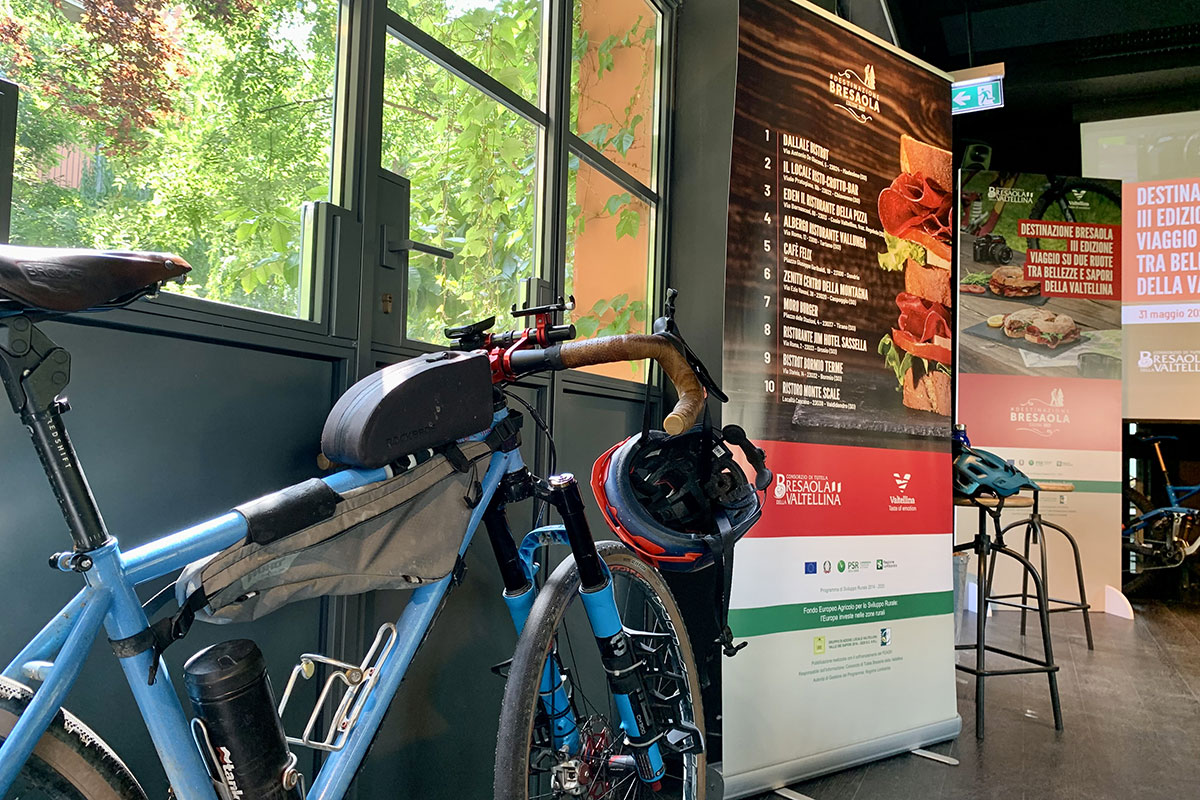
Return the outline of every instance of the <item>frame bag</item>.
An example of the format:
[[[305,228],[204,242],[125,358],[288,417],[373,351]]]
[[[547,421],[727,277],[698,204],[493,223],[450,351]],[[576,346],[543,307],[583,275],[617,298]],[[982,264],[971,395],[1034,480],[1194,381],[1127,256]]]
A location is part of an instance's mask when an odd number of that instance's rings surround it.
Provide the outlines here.
[[[180,607],[195,609],[197,618],[216,623],[252,621],[293,602],[324,596],[358,594],[375,590],[413,588],[445,578],[454,569],[466,527],[479,496],[479,464],[492,453],[486,442],[468,442],[443,448],[441,453],[386,480],[339,495],[317,478],[236,508],[250,522],[250,535],[243,541],[186,567],[175,586]],[[293,523],[298,517],[306,521],[301,527]]]

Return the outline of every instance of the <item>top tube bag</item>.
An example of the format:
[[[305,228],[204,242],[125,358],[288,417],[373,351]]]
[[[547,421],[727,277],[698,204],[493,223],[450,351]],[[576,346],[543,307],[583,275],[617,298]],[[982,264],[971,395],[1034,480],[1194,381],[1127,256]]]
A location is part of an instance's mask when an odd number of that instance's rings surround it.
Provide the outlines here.
[[[439,454],[384,481],[339,495],[316,478],[284,492],[310,496],[304,505],[320,520],[292,532],[276,533],[272,527],[295,528],[279,518],[280,492],[236,508],[250,522],[250,536],[241,542],[186,567],[175,586],[179,606],[197,609],[196,618],[217,623],[253,621],[289,603],[329,595],[352,595],[380,589],[412,588],[442,579],[453,570],[472,510],[479,499],[479,480],[492,450],[486,442],[464,442],[441,449]]]

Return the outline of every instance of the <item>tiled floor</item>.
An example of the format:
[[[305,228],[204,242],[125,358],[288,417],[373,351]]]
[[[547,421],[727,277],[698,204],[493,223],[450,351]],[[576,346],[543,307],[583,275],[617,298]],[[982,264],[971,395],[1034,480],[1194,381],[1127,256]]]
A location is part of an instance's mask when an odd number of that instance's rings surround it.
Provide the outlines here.
[[[1135,604],[1136,618],[1133,623],[1103,614],[1092,615],[1097,650],[1088,652],[1079,613],[1057,614],[1053,619],[1055,655],[1058,662],[1065,730],[1060,734],[1054,731],[1045,675],[988,678],[986,739],[978,743],[974,736],[974,678],[958,672],[959,707],[964,729],[958,740],[929,748],[960,759],[959,767],[946,766],[907,754],[794,785],[791,789],[817,800],[1171,800],[1200,797],[1200,607],[1154,602]],[[1016,612],[1001,612],[989,622],[989,643],[1020,651]],[[1034,625],[1025,641],[1026,652],[1040,654],[1040,638]],[[765,794],[755,800],[778,800],[779,795]],[[973,616],[966,623],[973,630]]]

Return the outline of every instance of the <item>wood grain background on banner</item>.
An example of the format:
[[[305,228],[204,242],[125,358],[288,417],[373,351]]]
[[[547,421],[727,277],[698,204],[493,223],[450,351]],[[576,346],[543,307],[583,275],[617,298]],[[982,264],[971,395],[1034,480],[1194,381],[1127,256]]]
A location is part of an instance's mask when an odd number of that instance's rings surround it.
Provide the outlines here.
[[[814,13],[788,0],[742,3],[732,167],[727,261],[724,377],[732,399],[731,416],[759,438],[915,449],[943,449],[943,445],[912,438],[935,436],[949,419],[903,407],[894,374],[875,349],[894,325],[899,312],[894,299],[904,288],[904,272],[880,270],[875,256],[886,249],[878,216],[878,196],[900,173],[900,138],[903,133],[943,148],[950,149],[949,94],[945,80],[857,35],[830,24],[811,25]],[[763,238],[779,239],[777,226],[764,222],[764,211],[777,212],[776,197],[764,198],[764,183],[774,183],[778,175],[764,170],[764,158],[776,159],[779,133],[795,134],[830,149],[829,161],[864,176],[857,207],[867,214],[866,248],[846,246],[839,252],[815,247],[815,263],[857,275],[870,297],[854,306],[822,305],[820,318],[856,325],[856,335],[867,339],[866,352],[844,351],[836,357],[844,362],[843,397],[852,396],[860,407],[843,424],[831,426],[819,418],[805,419],[807,412],[764,393],[764,379],[774,378],[782,345],[775,306],[764,308],[764,293],[781,296],[775,256],[763,254]],[[873,72],[880,109],[865,123],[837,105],[842,100],[830,91],[831,77],[848,69],[862,75],[868,66]],[[772,267],[772,279],[764,279],[763,266]],[[772,325],[773,336],[763,335],[765,324]],[[764,350],[776,357],[764,364]]]

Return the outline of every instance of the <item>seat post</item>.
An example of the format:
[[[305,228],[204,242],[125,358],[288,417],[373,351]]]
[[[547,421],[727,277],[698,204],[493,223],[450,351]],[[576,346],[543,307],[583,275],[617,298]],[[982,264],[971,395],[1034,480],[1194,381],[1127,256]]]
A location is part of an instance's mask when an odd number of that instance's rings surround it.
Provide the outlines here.
[[[74,541],[76,551],[85,552],[98,548],[108,540],[108,532],[62,421],[62,413],[70,408],[61,394],[70,380],[70,354],[51,340],[24,314],[0,319],[0,374],[14,411],[30,433],[33,443]]]

